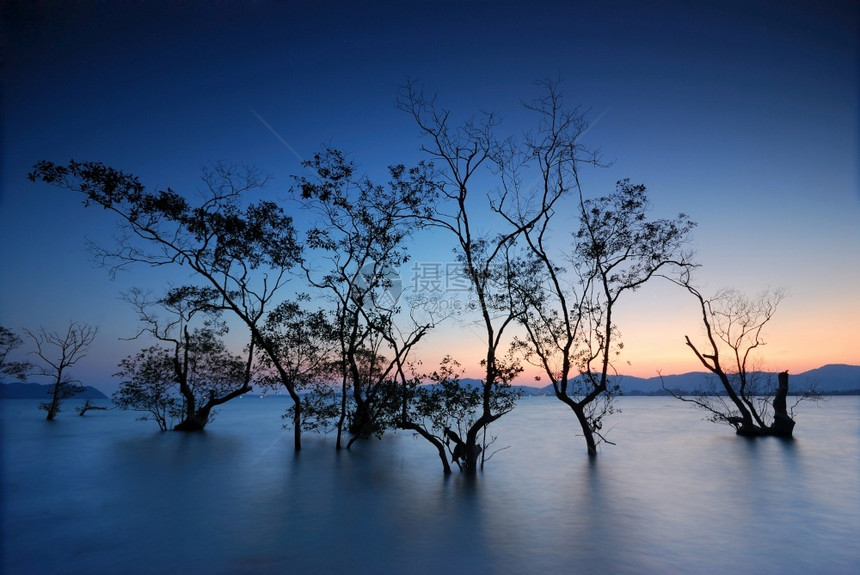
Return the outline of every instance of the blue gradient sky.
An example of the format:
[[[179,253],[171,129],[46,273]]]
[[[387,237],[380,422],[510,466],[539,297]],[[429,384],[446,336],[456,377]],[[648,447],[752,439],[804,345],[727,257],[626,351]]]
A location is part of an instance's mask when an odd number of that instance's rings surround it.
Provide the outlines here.
[[[387,164],[421,160],[416,126],[395,107],[395,90],[408,78],[418,79],[461,117],[485,108],[503,114],[503,131],[518,135],[530,121],[519,102],[538,96],[533,80],[562,77],[567,103],[588,109],[594,125],[586,139],[615,164],[586,174],[586,193],[605,194],[622,177],[648,185],[656,217],[688,212],[699,224],[692,244],[703,267],[696,278],[705,293],[729,286],[752,292],[781,285],[791,292],[767,333],[766,367],[800,372],[827,363],[860,363],[860,194],[858,190],[858,10],[856,2],[392,2],[182,3],[45,3],[35,8],[22,1],[3,4],[2,166],[0,198],[1,324],[13,328],[60,328],[72,318],[101,325],[101,335],[79,373],[96,385],[109,380],[118,361],[140,344],[118,340],[136,333],[135,314],[117,298],[123,289],[183,282],[183,276],[141,268],[110,281],[105,271],[92,266],[84,238],[108,240],[115,229],[103,212],[83,208],[75,196],[25,179],[35,161],[98,160],[136,174],[149,185],[192,191],[199,186],[199,167],[218,160],[252,163],[273,175],[268,195],[283,199],[300,162],[326,144],[344,149],[371,174],[380,174]],[[677,290],[655,284],[625,302],[618,322],[626,344],[619,370],[641,376],[699,370],[682,337],[701,333],[694,301]],[[452,323],[432,336],[421,352],[427,364],[454,350],[471,371],[479,357],[476,331]],[[444,242],[417,237],[415,258],[422,261],[450,261]]]

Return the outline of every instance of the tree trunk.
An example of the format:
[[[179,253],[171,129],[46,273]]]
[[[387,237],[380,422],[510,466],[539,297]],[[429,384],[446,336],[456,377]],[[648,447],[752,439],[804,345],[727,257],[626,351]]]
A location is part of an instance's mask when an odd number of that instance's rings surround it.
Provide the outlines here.
[[[478,460],[482,451],[481,447],[478,445],[476,440],[474,441],[468,441],[465,445],[465,453],[463,459],[463,472],[469,475],[475,475],[478,470]]]
[[[301,399],[296,390],[294,384],[288,384],[288,378],[283,371],[281,374],[282,381],[286,390],[290,396],[294,404],[293,422],[294,440],[294,450],[297,452],[301,451],[302,446],[301,442],[302,430],[301,424],[302,420],[302,404]],[[250,389],[250,377],[246,382],[245,388]]]
[[[774,416],[774,420],[770,428],[771,433],[778,436],[791,437],[792,435],[795,422],[790,416],[787,411],[786,398],[788,391],[788,372],[786,371],[778,374],[778,386],[776,394],[773,401]]]
[[[348,390],[347,377],[345,374],[342,381],[340,414],[337,426],[336,451],[342,449],[342,439],[344,426],[347,414],[347,396]]]
[[[562,389],[554,385],[556,397],[570,408],[574,413],[580,426],[587,445],[587,452],[589,456],[597,456],[597,443],[594,436],[594,432],[589,422],[586,414],[582,405],[578,403],[566,393],[566,389]]]
[[[371,411],[371,407],[367,400],[362,398],[358,395],[355,395],[356,406],[353,412],[348,431],[353,436],[348,443],[347,450],[356,439],[367,439],[371,437],[377,428]]]

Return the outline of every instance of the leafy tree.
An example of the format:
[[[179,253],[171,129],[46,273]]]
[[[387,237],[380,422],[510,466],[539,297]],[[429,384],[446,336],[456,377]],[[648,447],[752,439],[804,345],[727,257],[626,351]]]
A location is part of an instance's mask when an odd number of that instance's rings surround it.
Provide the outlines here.
[[[267,315],[263,328],[264,337],[271,343],[286,376],[296,390],[302,390],[300,410],[303,415],[301,420],[296,419],[295,405],[290,407],[284,417],[293,425],[301,425],[305,431],[331,431],[338,416],[340,402],[332,384],[339,372],[336,359],[338,344],[334,327],[329,319],[329,313],[321,308],[312,312],[305,309],[301,305],[311,300],[308,295],[302,295],[295,301],[283,301]],[[267,387],[283,385],[283,376],[274,371],[270,356],[265,353],[257,353],[264,373],[260,382]]]
[[[33,181],[41,181],[82,194],[85,206],[100,206],[117,217],[124,234],[114,246],[93,246],[94,251],[104,264],[114,271],[133,264],[156,266],[175,265],[189,270],[218,297],[208,300],[214,305],[231,312],[248,327],[253,342],[270,356],[274,370],[278,373],[296,405],[297,419],[301,418],[299,397],[277,357],[273,344],[262,336],[261,325],[264,317],[289,279],[289,272],[301,258],[300,245],[296,242],[292,218],[273,202],[264,200],[250,202],[247,196],[265,185],[268,179],[252,168],[237,169],[225,164],[218,164],[203,173],[204,188],[201,201],[193,205],[185,196],[171,189],[150,191],[134,176],[96,162],[70,162],[65,166],[42,160],[28,177]],[[295,426],[294,449],[301,449],[301,426]]]
[[[430,374],[422,377],[413,377],[404,388],[402,428],[416,432],[434,445],[437,449],[445,474],[452,473],[448,458],[462,470],[468,465],[466,458],[466,445],[463,439],[482,413],[483,397],[483,386],[471,386],[463,384],[460,379],[462,372],[460,364],[449,355],[442,360],[439,368]],[[507,384],[519,371],[515,369],[505,375],[504,382],[491,397],[491,408],[494,413],[507,413],[514,408],[520,393]],[[488,444],[485,436],[479,447],[482,454],[486,451]]]
[[[40,404],[39,408],[47,412],[47,420],[52,421],[61,410],[61,402],[84,390],[80,380],[73,379],[69,372],[86,354],[98,332],[98,328],[84,323],[70,322],[65,332],[49,332],[42,326],[38,332],[27,331],[36,348],[32,353],[39,359],[34,367],[34,375],[48,377],[52,383],[50,387],[51,400]]]
[[[247,360],[230,352],[216,332],[210,329],[198,329],[189,333],[186,328],[180,364],[176,353],[173,364],[180,369],[175,369],[183,402],[183,419],[174,429],[181,431],[200,431],[210,420],[213,414],[213,408],[251,390],[253,349],[249,350]]]
[[[27,373],[32,366],[27,362],[11,361],[7,361],[8,354],[12,352],[23,344],[23,340],[14,332],[3,326],[0,326],[0,376],[4,377],[13,377],[21,381],[25,381],[27,377]]]
[[[564,182],[563,166],[548,164],[542,169],[554,172],[554,178],[546,178],[540,201],[542,215],[536,226],[525,228],[526,254],[511,279],[511,284],[526,311],[519,317],[527,335],[519,343],[527,358],[541,368],[552,384],[556,397],[570,408],[576,416],[590,455],[595,455],[600,441],[608,441],[602,433],[603,419],[614,411],[613,398],[620,392],[613,380],[613,359],[623,346],[614,318],[618,303],[625,294],[634,292],[653,278],[691,267],[689,256],[681,249],[694,224],[682,213],[673,220],[647,218],[648,203],[645,186],[619,181],[613,194],[596,198],[584,199],[574,167],[568,171],[570,182]],[[554,251],[548,236],[555,203],[570,191],[579,196],[580,227],[572,236],[572,246],[566,251]]]
[[[250,389],[247,380],[246,362],[228,351],[216,333],[210,329],[199,329],[189,332],[186,327],[184,336],[176,341],[174,347],[152,346],[124,359],[119,365],[120,370],[116,375],[122,378],[118,392],[114,396],[114,401],[121,408],[150,412],[162,431],[167,430],[172,420],[180,420],[173,428],[179,431],[201,431],[214,415],[213,408]]]
[[[152,300],[137,289],[126,294],[126,299],[136,307],[143,326],[140,334],[147,333],[168,345],[172,380],[181,400],[170,404],[182,409],[169,415],[181,418],[175,429],[181,431],[198,431],[204,429],[210,420],[213,409],[251,390],[254,344],[253,340],[249,343],[246,361],[229,353],[220,338],[227,332],[227,327],[219,320],[222,309],[218,302],[218,293],[211,289],[192,286],[183,286],[170,289],[164,297]],[[162,389],[161,362],[157,356],[147,356],[123,369],[130,382],[129,394],[144,400],[144,404],[167,401]],[[203,327],[190,328],[198,316],[204,316]],[[159,316],[158,311],[168,312],[166,317]],[[144,396],[137,392],[142,385]],[[134,404],[129,404],[134,408],[140,408]]]
[[[730,424],[740,436],[770,435],[791,436],[794,428],[793,409],[787,409],[786,400],[789,389],[787,371],[780,373],[776,384],[772,377],[762,372],[755,354],[764,344],[763,331],[787,293],[783,289],[767,290],[752,298],[734,289],[721,290],[711,298],[705,298],[699,290],[692,285],[690,275],[686,274],[677,282],[699,301],[705,333],[705,342],[697,344],[685,335],[685,343],[714,378],[687,397],[673,390],[667,390],[677,398],[693,404],[709,413],[710,421]],[[818,396],[814,389],[808,389],[799,395],[795,405],[805,399],[816,400]]]
[[[117,392],[113,394],[113,401],[119,408],[147,412],[155,419],[161,431],[167,431],[171,426],[173,420],[183,414],[176,388],[173,358],[169,350],[161,346],[152,346],[124,359],[119,363],[120,371],[114,374],[121,378],[120,386]]]
[[[303,164],[312,175],[297,177],[294,192],[306,208],[318,218],[308,231],[306,244],[309,252],[317,257],[313,266],[305,264],[308,282],[331,300],[333,332],[338,345],[341,392],[341,411],[337,426],[337,448],[341,447],[344,427],[351,435],[347,448],[357,439],[380,435],[393,424],[399,403],[396,399],[397,366],[404,363],[411,349],[432,327],[434,321],[413,322],[408,331],[401,331],[397,324],[401,287],[397,269],[409,259],[405,243],[430,208],[435,194],[428,167],[423,165],[408,169],[401,165],[390,167],[387,185],[378,185],[358,175],[356,166],[338,150],[328,149]]]

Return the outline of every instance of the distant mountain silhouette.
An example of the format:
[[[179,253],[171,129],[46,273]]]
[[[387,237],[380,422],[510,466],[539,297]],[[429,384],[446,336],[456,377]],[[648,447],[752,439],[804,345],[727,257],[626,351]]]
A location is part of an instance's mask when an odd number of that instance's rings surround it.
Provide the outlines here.
[[[846,392],[860,390],[860,366],[832,364],[797,374],[790,373],[789,386],[791,392],[804,390],[809,386],[814,384],[820,393]],[[647,395],[664,393],[660,376],[645,378],[629,376],[618,376],[617,381],[624,395]],[[688,392],[699,388],[711,374],[704,372],[690,372],[690,373],[662,376],[666,387],[670,389],[678,389]],[[554,395],[552,385],[539,388],[524,387],[526,395]],[[777,372],[773,372],[774,378]]]
[[[459,381],[461,387],[468,389],[475,388],[479,388],[483,385],[483,381],[479,379],[473,378],[461,378]]]
[[[0,399],[48,399],[51,391],[51,384],[22,383],[15,382],[11,383],[0,384]],[[107,396],[97,389],[91,386],[86,386],[83,391],[73,396],[73,399],[108,399]]]
[[[520,390],[523,396],[536,396],[549,394],[553,394],[551,387],[541,388],[519,384],[521,385],[512,385],[513,388]],[[459,380],[461,387],[468,389],[480,389],[483,384],[483,380],[475,378],[462,378]]]

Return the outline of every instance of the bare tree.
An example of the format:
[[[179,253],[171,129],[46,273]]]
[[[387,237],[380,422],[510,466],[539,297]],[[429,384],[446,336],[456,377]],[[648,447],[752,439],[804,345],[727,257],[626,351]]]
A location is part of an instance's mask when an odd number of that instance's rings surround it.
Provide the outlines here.
[[[34,367],[34,375],[46,377],[52,382],[50,387],[51,401],[42,403],[38,406],[47,413],[47,420],[52,421],[61,410],[61,401],[84,390],[80,381],[71,377],[69,370],[85,357],[89,347],[98,333],[98,328],[84,323],[70,322],[65,332],[49,332],[43,327],[35,333],[28,330],[27,333],[34,343],[36,348],[32,353],[39,359]]]
[[[739,435],[749,436],[768,435],[791,436],[794,428],[793,411],[787,408],[786,397],[789,391],[787,371],[780,373],[777,383],[761,370],[756,354],[765,343],[763,331],[787,293],[782,289],[767,290],[752,298],[734,289],[722,289],[712,298],[705,298],[699,290],[692,285],[690,275],[686,274],[677,282],[699,301],[705,333],[705,342],[698,345],[685,335],[685,342],[701,363],[715,378],[687,397],[674,390],[667,390],[677,398],[693,404],[709,413],[711,421],[726,423],[734,427]],[[800,393],[797,401],[818,398],[813,388]]]
[[[525,358],[541,368],[552,383],[556,396],[572,409],[580,424],[590,454],[595,454],[598,442],[606,440],[601,431],[603,417],[613,411],[612,400],[619,387],[614,383],[612,359],[621,345],[613,314],[624,293],[633,292],[658,274],[690,267],[689,255],[681,249],[693,224],[684,213],[672,220],[647,218],[648,204],[645,187],[621,180],[612,194],[594,198],[585,197],[579,181],[580,165],[603,166],[598,153],[579,142],[589,125],[580,110],[566,110],[557,82],[545,81],[537,83],[545,94],[526,107],[537,114],[537,130],[527,134],[522,144],[510,139],[501,142],[493,138],[497,120],[491,113],[456,130],[449,126],[449,112],[440,110],[410,84],[401,93],[401,107],[410,112],[432,144],[423,148],[442,166],[443,196],[448,202],[430,218],[432,224],[451,231],[458,240],[460,258],[473,287],[487,336],[487,398],[492,387],[503,335],[513,322],[524,328],[526,336],[515,338],[514,345]],[[481,166],[490,166],[501,185],[487,195],[489,210],[507,224],[506,230],[491,237],[474,234],[473,201],[468,192]],[[579,225],[566,249],[558,249],[559,241],[551,239],[553,231],[567,231],[568,223],[555,215],[567,209],[578,215]],[[479,425],[488,424],[493,418],[490,409]]]
[[[603,210],[604,198],[587,205],[580,185],[579,170],[582,165],[603,166],[598,153],[582,144],[580,140],[589,127],[585,115],[578,109],[566,110],[558,82],[544,81],[537,83],[546,93],[526,107],[538,115],[537,129],[526,136],[525,142],[500,172],[505,190],[517,200],[499,213],[515,226],[522,226],[525,249],[511,264],[507,283],[523,310],[518,319],[527,336],[515,339],[515,345],[527,361],[540,368],[551,383],[556,397],[570,407],[579,422],[590,455],[596,454],[598,442],[605,439],[601,432],[603,418],[613,412],[613,399],[618,389],[610,380],[610,355],[616,343],[612,315],[614,301],[606,295],[610,285],[601,285],[601,280],[611,278],[610,274],[600,275],[602,251],[581,249],[581,243],[592,242],[598,231],[588,229],[589,223],[600,220],[588,212],[592,209]],[[551,235],[559,225],[557,213],[577,198],[580,230],[572,236],[573,248],[559,251]],[[534,174],[525,186],[523,174]]]
[[[505,364],[504,353],[509,329],[516,321],[519,310],[511,303],[509,290],[504,289],[505,255],[522,230],[522,226],[495,233],[483,232],[475,222],[480,220],[480,201],[471,190],[481,171],[497,167],[506,150],[506,142],[496,140],[497,115],[490,113],[468,120],[459,128],[452,126],[450,112],[437,106],[435,100],[426,98],[419,87],[411,83],[403,87],[398,96],[398,106],[412,116],[427,143],[421,147],[437,165],[438,190],[441,196],[439,204],[423,216],[426,224],[446,231],[453,237],[458,261],[464,278],[469,282],[485,340],[486,352],[481,362],[483,373],[480,414],[458,439],[462,444],[462,468],[465,473],[475,474],[485,459],[482,447],[488,426],[508,412],[508,404],[499,411],[493,398],[499,393],[506,394],[509,383],[504,375],[518,370],[518,365]],[[490,209],[503,210],[509,198],[504,194],[487,194]]]

